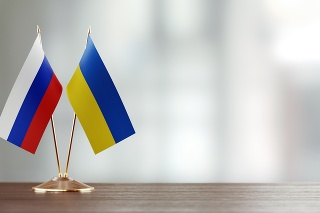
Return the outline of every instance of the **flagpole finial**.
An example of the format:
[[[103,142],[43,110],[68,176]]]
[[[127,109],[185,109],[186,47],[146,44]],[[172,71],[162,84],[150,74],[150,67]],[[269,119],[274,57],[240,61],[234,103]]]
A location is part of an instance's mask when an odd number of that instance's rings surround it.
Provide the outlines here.
[[[40,34],[41,33],[39,25],[37,25],[37,33]]]
[[[87,47],[88,39],[88,38],[91,33],[91,26],[89,26],[86,40],[86,45]]]
[[[42,47],[41,35],[41,31],[39,25],[37,25],[37,33],[40,38],[40,43]]]

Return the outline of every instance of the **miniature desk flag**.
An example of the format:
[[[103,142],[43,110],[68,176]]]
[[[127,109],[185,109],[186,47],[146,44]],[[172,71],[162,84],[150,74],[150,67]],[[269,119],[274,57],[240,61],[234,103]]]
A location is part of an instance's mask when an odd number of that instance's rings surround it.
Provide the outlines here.
[[[46,57],[42,48],[41,39],[40,35],[38,35],[28,56],[17,78],[5,105],[0,118],[0,137],[25,150],[34,154],[39,144],[46,127],[58,103],[62,93],[62,87],[51,67]]]
[[[135,133],[134,129],[116,88],[98,52],[89,34],[86,48],[80,62],[66,88],[67,94],[70,102],[86,134],[95,154],[100,152],[119,142]]]

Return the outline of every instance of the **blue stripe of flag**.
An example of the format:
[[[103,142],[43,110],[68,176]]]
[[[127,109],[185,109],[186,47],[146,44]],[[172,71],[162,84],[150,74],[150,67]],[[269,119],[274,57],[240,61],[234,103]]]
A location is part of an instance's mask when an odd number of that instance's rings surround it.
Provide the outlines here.
[[[80,62],[80,68],[85,79],[94,96],[107,123],[115,141],[117,143],[135,133],[134,129],[116,88],[101,58],[95,47],[93,41],[89,35],[86,49],[84,53]]]
[[[45,55],[44,59],[34,80],[25,98],[17,116],[8,138],[7,140],[12,143],[20,147],[22,143],[30,125],[34,116],[43,97],[49,85],[53,75],[52,69]]]

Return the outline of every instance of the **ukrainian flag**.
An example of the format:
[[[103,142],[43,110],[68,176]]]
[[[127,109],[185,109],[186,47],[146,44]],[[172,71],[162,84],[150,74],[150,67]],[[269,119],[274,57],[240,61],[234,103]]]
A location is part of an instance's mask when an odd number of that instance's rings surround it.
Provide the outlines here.
[[[67,95],[72,106],[86,134],[95,154],[100,152],[119,142],[135,133],[134,129],[124,106],[116,88],[98,52],[89,34],[86,48],[80,62],[67,86]]]

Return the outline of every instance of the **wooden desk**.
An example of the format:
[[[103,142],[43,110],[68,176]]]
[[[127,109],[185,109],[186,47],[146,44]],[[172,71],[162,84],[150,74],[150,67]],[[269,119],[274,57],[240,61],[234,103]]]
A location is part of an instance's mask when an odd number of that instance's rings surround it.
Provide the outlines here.
[[[0,212],[88,212],[146,212],[150,213],[159,212],[269,212],[299,212],[303,213],[320,211],[320,183],[296,184],[89,184],[95,187],[95,191],[87,193],[63,192],[65,193],[36,193],[31,190],[31,187],[38,184],[30,183],[0,183]]]

